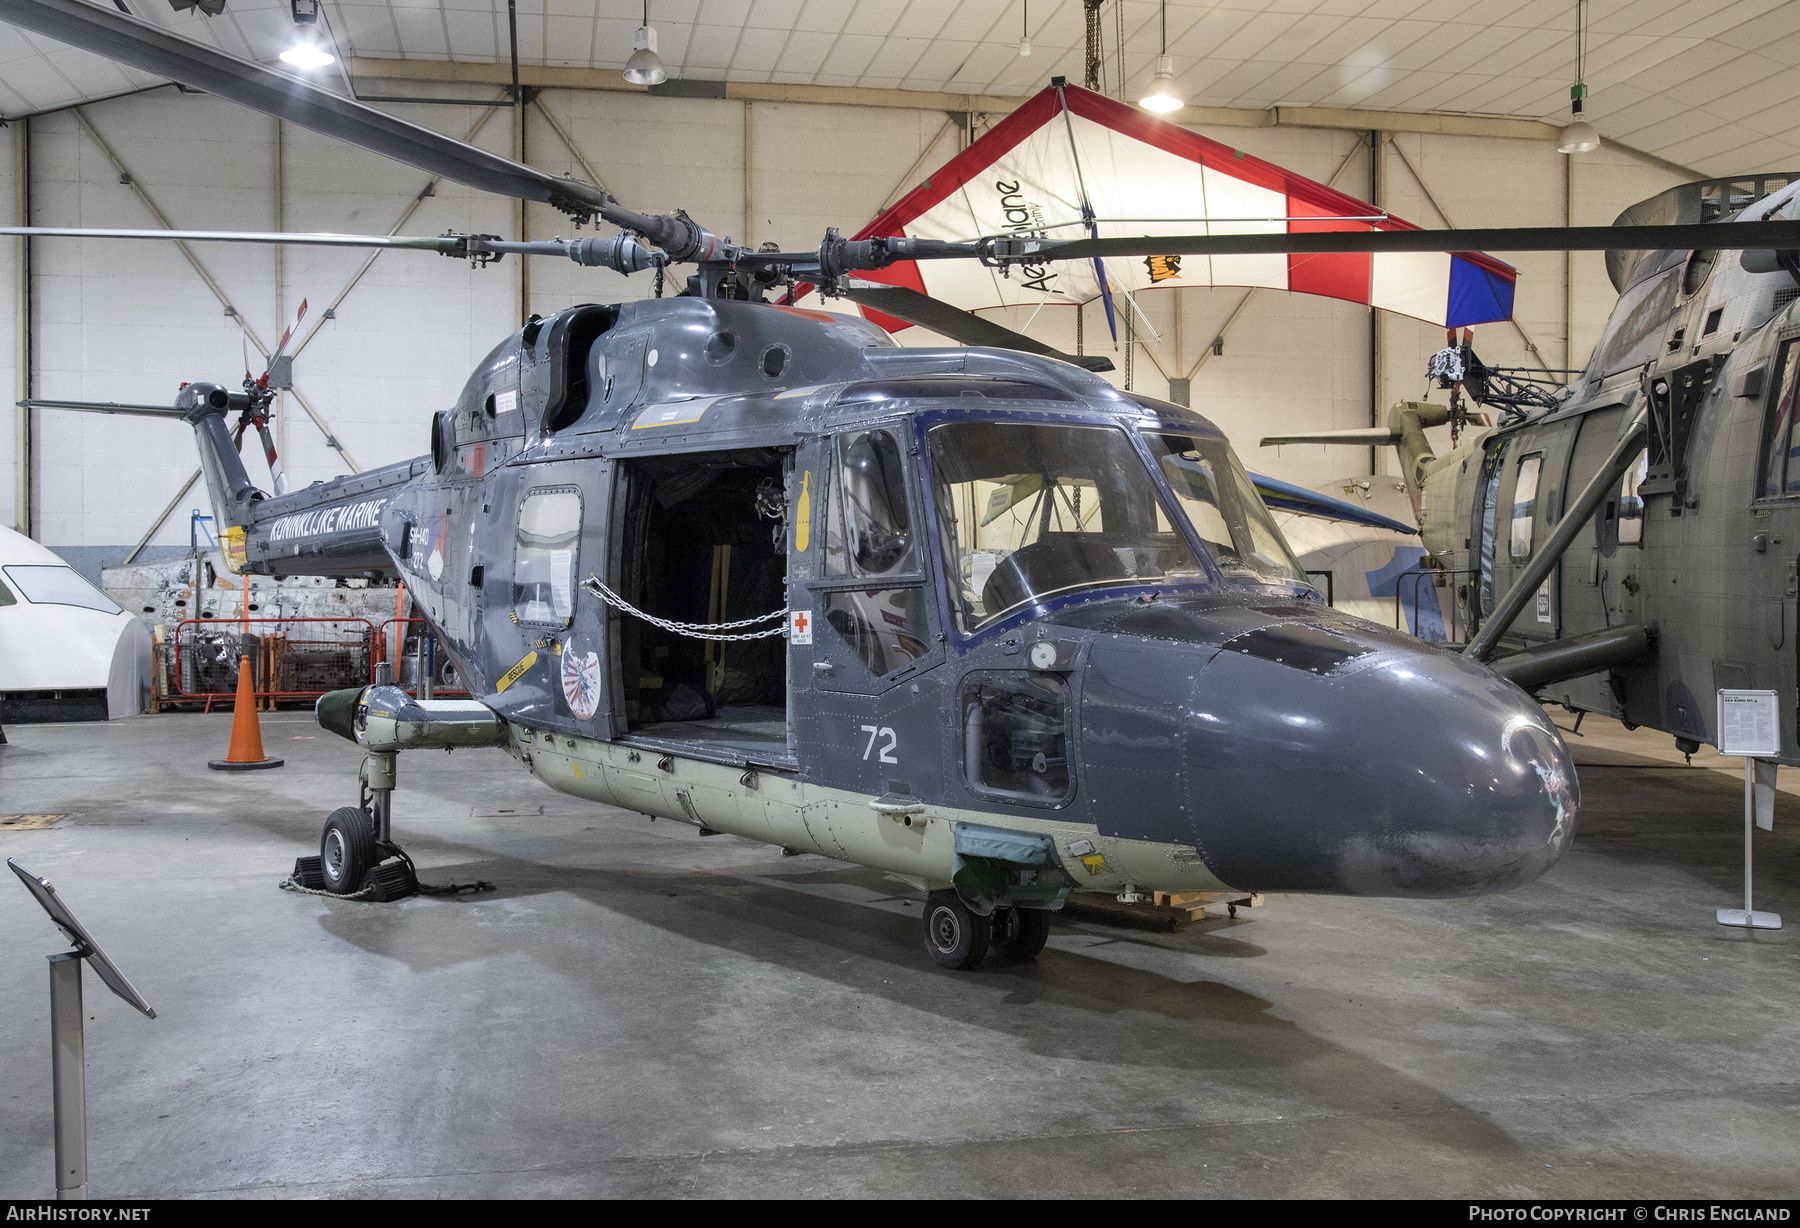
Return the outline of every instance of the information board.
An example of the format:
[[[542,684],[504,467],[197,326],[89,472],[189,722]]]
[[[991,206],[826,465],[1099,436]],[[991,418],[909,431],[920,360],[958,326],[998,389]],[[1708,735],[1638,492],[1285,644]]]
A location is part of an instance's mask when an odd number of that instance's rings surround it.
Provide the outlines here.
[[[1761,758],[1773,758],[1781,753],[1778,696],[1775,691],[1722,689],[1718,693],[1718,749],[1721,755]]]

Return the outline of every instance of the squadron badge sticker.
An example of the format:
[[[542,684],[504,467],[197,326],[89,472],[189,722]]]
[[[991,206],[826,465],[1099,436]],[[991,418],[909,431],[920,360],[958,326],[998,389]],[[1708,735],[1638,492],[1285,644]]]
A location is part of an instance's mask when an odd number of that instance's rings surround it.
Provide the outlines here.
[[[599,705],[602,683],[602,673],[597,653],[589,652],[584,656],[567,647],[562,655],[561,678],[563,691],[570,710],[578,719],[587,720],[593,717]]]

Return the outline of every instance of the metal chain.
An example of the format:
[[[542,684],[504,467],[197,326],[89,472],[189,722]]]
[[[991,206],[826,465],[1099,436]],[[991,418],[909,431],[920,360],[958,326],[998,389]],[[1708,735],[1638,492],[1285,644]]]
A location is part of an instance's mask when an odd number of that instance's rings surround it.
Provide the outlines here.
[[[720,642],[739,642],[784,635],[787,629],[785,621],[779,625],[759,631],[741,634],[719,634],[720,631],[749,626],[775,619],[784,619],[789,612],[788,607],[762,615],[732,622],[709,624],[685,624],[654,616],[638,609],[590,574],[581,586],[622,612],[632,615],[666,631],[691,638]]]
[[[301,894],[327,897],[342,900],[360,901],[374,890],[373,885],[365,886],[356,892],[342,895],[327,890],[307,888],[300,884],[291,876],[277,884],[279,889]]]

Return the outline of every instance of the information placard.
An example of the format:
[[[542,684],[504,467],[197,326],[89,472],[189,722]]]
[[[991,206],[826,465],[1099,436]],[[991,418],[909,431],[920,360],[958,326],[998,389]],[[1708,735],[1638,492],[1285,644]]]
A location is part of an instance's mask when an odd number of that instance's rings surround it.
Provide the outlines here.
[[[1773,758],[1781,753],[1778,696],[1775,691],[1721,689],[1718,693],[1718,750],[1721,755],[1761,758]]]

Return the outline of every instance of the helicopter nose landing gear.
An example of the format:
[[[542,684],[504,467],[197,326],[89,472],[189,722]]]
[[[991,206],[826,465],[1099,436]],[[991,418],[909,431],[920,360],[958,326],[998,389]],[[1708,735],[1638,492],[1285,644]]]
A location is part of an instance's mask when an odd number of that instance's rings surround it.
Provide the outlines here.
[[[376,752],[366,755],[362,769],[363,805],[341,807],[330,814],[322,831],[320,856],[297,859],[292,881],[300,887],[379,902],[396,901],[419,893],[419,884],[411,858],[391,839],[391,796],[395,781],[396,754]]]

